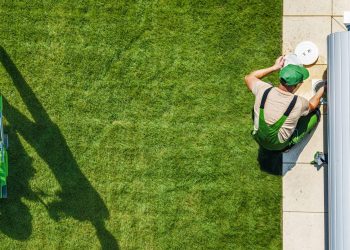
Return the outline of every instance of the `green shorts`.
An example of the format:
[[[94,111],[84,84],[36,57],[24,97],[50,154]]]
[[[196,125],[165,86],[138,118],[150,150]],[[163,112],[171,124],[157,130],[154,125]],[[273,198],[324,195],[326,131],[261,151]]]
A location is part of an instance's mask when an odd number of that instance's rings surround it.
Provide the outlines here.
[[[308,134],[315,128],[318,123],[320,119],[320,110],[317,108],[306,116],[301,117],[298,121],[296,128],[292,135],[290,139],[290,147],[298,143]]]
[[[290,143],[288,147],[282,151],[289,149],[293,146],[298,143],[315,128],[318,123],[320,119],[321,114],[319,108],[317,108],[306,116],[303,116],[299,118],[296,128],[292,135],[290,139]],[[252,120],[254,124],[254,109],[252,109]]]

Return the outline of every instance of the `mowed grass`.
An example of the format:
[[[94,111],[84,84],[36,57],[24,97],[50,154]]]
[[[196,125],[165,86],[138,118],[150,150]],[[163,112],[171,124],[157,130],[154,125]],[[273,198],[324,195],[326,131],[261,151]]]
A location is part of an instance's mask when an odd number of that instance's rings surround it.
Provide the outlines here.
[[[243,84],[244,75],[254,69],[270,66],[281,51],[281,0],[207,0],[181,1],[177,0],[143,1],[2,1],[0,3],[0,90],[3,96],[7,131],[10,143],[10,156],[9,199],[0,201],[0,249],[7,249],[266,249],[281,249],[281,179],[261,171],[257,163],[257,146],[251,138],[251,109],[254,99]],[[274,81],[276,76],[268,79]]]

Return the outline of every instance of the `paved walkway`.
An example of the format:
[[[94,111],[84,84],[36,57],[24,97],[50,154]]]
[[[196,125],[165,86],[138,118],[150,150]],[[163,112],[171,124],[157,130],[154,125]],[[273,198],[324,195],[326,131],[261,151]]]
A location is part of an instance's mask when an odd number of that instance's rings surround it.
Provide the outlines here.
[[[283,249],[286,250],[317,250],[328,249],[328,228],[327,223],[328,219],[327,196],[327,166],[317,168],[309,163],[313,160],[313,156],[316,151],[325,152],[327,147],[326,136],[326,121],[327,117],[326,108],[322,107],[322,117],[320,123],[314,133],[307,138],[303,143],[287,153],[283,154]],[[343,24],[343,11],[350,11],[350,0],[284,0],[283,7],[283,54],[291,53],[299,42],[306,40],[314,42],[318,47],[320,52],[320,56],[316,64],[308,68],[310,72],[310,77],[296,93],[309,99],[313,95],[312,88],[312,81],[319,79],[326,79],[327,59],[327,46],[326,39],[327,35],[333,32],[342,31],[346,30]]]

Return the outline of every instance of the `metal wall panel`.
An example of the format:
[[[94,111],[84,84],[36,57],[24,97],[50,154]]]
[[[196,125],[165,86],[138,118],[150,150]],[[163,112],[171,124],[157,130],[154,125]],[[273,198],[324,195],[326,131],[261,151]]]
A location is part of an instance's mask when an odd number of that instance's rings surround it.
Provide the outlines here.
[[[337,32],[328,36],[328,85],[327,89],[328,101],[328,174],[329,220],[329,244],[331,250],[350,250],[350,32]]]

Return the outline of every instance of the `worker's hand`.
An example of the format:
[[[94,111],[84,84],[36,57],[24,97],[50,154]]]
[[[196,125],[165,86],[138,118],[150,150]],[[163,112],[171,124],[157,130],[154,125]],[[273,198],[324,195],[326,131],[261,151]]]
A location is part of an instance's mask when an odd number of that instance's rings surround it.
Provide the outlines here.
[[[320,96],[322,96],[326,90],[327,89],[327,85],[325,80],[321,80],[323,81],[317,82],[315,88],[317,94],[318,92]]]
[[[319,94],[319,96],[323,96],[323,95],[325,91],[325,85],[324,85],[317,90],[317,94]]]
[[[280,69],[284,66],[284,62],[285,62],[284,56],[280,56],[280,57],[276,59],[275,64],[273,66],[274,70],[276,71]]]

